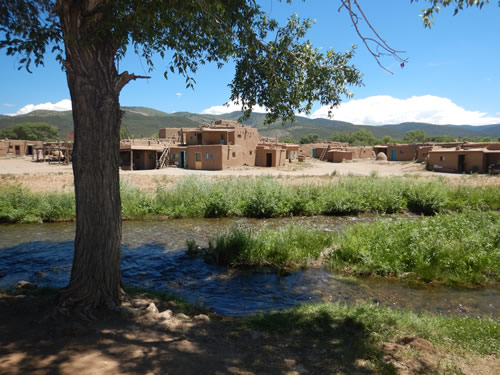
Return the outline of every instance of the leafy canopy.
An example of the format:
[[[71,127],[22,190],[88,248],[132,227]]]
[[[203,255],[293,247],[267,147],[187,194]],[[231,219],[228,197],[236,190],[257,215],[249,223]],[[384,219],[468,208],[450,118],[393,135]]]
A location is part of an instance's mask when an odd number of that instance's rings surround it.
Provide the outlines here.
[[[175,73],[185,76],[186,86],[192,88],[195,83],[194,75],[201,64],[215,63],[220,67],[231,60],[235,62],[235,77],[229,85],[231,91],[230,99],[241,105],[246,118],[257,104],[268,109],[267,122],[273,122],[280,117],[285,121],[294,119],[295,113],[309,113],[315,101],[332,107],[340,103],[342,96],[353,96],[347,86],[361,85],[361,75],[355,67],[348,64],[354,52],[337,53],[332,49],[322,54],[304,37],[311,26],[311,20],[302,20],[294,15],[281,27],[263,11],[254,0],[93,0],[81,1],[86,26],[82,35],[73,35],[63,40],[60,12],[63,0],[16,0],[12,1],[0,1],[0,48],[7,48],[7,55],[21,55],[20,65],[29,71],[32,64],[41,65],[48,48],[58,52],[58,59],[67,70],[71,70],[71,63],[63,54],[64,43],[78,43],[83,46],[113,48],[115,59],[120,60],[130,49],[144,59],[150,69],[154,69],[153,56],[158,55],[167,61],[164,75]],[[133,79],[138,78],[123,71],[122,75]]]
[[[8,127],[0,131],[0,138],[4,138],[22,140],[31,140],[48,141],[55,140],[59,138],[58,129],[50,124],[42,122],[37,122],[33,123],[29,122],[24,122],[26,123],[21,123],[14,126]]]

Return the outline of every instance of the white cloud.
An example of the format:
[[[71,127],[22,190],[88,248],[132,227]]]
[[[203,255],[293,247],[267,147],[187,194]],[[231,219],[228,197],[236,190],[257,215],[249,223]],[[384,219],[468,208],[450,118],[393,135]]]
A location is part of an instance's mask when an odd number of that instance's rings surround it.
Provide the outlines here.
[[[440,125],[481,125],[496,124],[500,123],[500,117],[492,117],[483,112],[467,110],[457,105],[447,98],[427,95],[423,96],[416,96],[405,99],[399,99],[389,96],[374,96],[363,99],[353,100],[342,104],[333,110],[334,119],[362,125],[371,125],[398,124],[404,122],[422,122]],[[328,118],[329,106],[324,106],[311,114],[310,118]]]
[[[176,92],[176,96],[180,97],[181,96],[184,94],[178,92],[177,94]]]
[[[223,105],[209,107],[209,108],[205,109],[200,113],[204,114],[208,114],[217,115],[229,113],[237,111],[241,111],[241,105],[238,105],[233,102],[231,103],[227,103]],[[267,113],[266,109],[260,106],[256,106],[253,108],[253,112],[260,113]]]
[[[46,102],[48,103],[34,104],[30,104],[26,105],[19,110],[13,114],[8,114],[9,116],[13,116],[25,114],[37,110],[42,110],[63,111],[67,111],[72,109],[71,104],[71,100],[67,99],[64,99],[56,103]]]
[[[14,104],[4,103],[3,106],[8,107],[14,107],[15,105]]]

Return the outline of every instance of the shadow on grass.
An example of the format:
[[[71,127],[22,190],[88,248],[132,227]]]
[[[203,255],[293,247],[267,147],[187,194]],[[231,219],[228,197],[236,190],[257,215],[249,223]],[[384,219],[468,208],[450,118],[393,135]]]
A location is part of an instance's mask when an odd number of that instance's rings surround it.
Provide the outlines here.
[[[395,374],[394,368],[381,360],[382,355],[362,323],[350,318],[336,320],[326,313],[305,319],[292,313],[270,314],[267,319],[255,318],[248,320],[222,317],[214,314],[198,315],[196,308],[186,310],[176,303],[165,299],[155,299],[160,311],[171,310],[174,316],[164,321],[148,314],[137,317],[128,317],[115,313],[101,313],[96,321],[84,324],[72,320],[40,322],[42,317],[54,308],[56,297],[49,292],[37,296],[29,295],[16,296],[0,294],[0,350],[0,373],[8,375],[34,372],[42,374],[91,373],[110,373],[135,374],[140,373],[199,374],[282,374],[290,372],[365,374],[380,373]],[[152,295],[141,296],[149,300]],[[193,316],[182,316],[186,312]],[[266,327],[265,320],[272,325]]]

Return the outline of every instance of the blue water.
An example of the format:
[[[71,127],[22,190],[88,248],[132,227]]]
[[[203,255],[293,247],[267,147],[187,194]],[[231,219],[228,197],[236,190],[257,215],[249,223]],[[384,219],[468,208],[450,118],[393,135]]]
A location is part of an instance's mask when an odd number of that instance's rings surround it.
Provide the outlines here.
[[[258,226],[263,225],[278,226],[293,219],[281,219],[261,221],[242,219],[192,219],[184,220],[123,222],[122,274],[125,285],[168,292],[204,306],[224,315],[242,316],[273,309],[283,309],[300,303],[324,301],[351,304],[369,302],[418,311],[426,311],[445,314],[500,317],[500,288],[464,289],[429,286],[412,286],[405,283],[374,279],[361,279],[345,278],[320,269],[299,271],[283,277],[274,274],[229,270],[225,267],[206,264],[203,260],[186,255],[185,239],[193,239],[203,246],[213,232],[237,224]],[[13,288],[18,281],[23,280],[34,282],[41,286],[63,287],[69,283],[73,253],[74,223],[57,223],[38,225],[0,225],[0,274],[6,275],[0,278],[0,288]],[[357,221],[368,221],[372,218],[320,218],[300,218],[301,222],[331,231],[338,230]]]

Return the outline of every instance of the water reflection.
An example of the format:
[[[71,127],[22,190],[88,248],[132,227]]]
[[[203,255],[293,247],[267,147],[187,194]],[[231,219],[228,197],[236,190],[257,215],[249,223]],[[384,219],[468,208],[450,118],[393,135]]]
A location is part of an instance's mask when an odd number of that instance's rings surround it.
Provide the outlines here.
[[[279,226],[291,221],[297,221],[326,230],[335,231],[357,221],[372,221],[373,217],[366,216],[358,218],[315,217],[307,218],[262,220],[242,219],[192,219],[186,220],[123,222],[123,249],[122,272],[125,285],[170,292],[226,315],[241,316],[257,312],[290,307],[298,303],[323,301],[353,304],[363,302],[369,302],[421,311],[427,311],[447,314],[499,316],[500,302],[500,288],[493,288],[469,290],[430,286],[415,286],[379,279],[349,279],[317,269],[296,272],[286,277],[270,274],[228,270],[224,267],[206,264],[200,259],[187,256],[184,251],[186,239],[193,239],[202,244],[206,244],[208,237],[216,231],[236,224],[256,226]],[[74,223],[58,223],[57,224],[0,226],[0,273],[5,275],[0,281],[0,288],[10,288],[19,280],[35,281],[41,285],[64,286],[68,283],[73,254]]]

